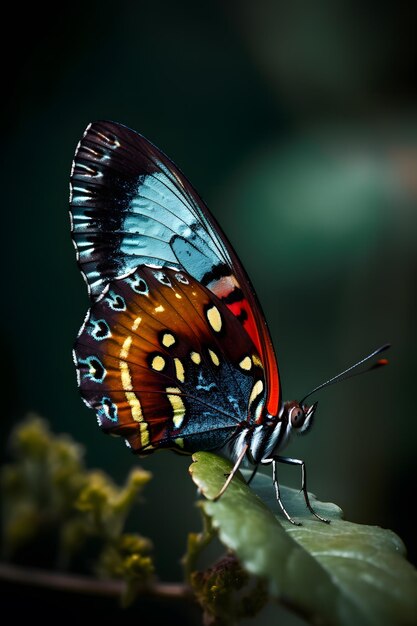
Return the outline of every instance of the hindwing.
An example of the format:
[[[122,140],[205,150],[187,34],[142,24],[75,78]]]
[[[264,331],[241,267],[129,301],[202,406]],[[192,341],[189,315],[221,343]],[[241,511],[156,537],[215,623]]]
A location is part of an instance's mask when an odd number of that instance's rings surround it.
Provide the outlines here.
[[[262,411],[265,398],[265,378],[258,351],[240,323],[219,298],[186,273],[175,269],[141,266],[126,277],[109,283],[100,300],[94,303],[80,332],[74,352],[81,392],[86,404],[96,411],[99,423],[104,431],[123,436],[135,451],[145,455],[157,448],[172,448],[182,452],[221,448],[242,427],[251,428]]]

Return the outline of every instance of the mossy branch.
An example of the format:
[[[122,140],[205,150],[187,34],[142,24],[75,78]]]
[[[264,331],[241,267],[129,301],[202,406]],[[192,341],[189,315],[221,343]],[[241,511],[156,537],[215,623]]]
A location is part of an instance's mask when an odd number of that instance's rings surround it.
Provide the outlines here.
[[[0,580],[21,584],[28,584],[38,587],[86,595],[122,598],[124,591],[124,582],[120,580],[101,580],[90,577],[65,573],[48,571],[37,568],[23,567],[5,563],[0,563]],[[155,582],[145,587],[138,587],[137,594],[169,599],[179,599],[194,600],[194,594],[189,586],[179,583],[165,583]]]
[[[84,449],[67,435],[53,435],[45,421],[33,414],[15,428],[10,438],[10,450],[13,458],[12,462],[2,468],[0,473],[2,493],[1,544],[3,559],[9,560],[31,542],[42,536],[58,537],[58,549],[55,565],[60,569],[68,569],[75,557],[79,560],[84,546],[94,544],[95,554],[87,560],[93,563],[92,572],[101,578],[119,579],[123,581],[122,602],[126,605],[132,602],[139,588],[145,588],[154,583],[154,564],[151,556],[152,544],[151,540],[136,533],[126,533],[124,529],[128,515],[143,489],[151,477],[150,473],[138,468],[132,469],[123,487],[119,487],[103,471],[86,469],[84,461]]]

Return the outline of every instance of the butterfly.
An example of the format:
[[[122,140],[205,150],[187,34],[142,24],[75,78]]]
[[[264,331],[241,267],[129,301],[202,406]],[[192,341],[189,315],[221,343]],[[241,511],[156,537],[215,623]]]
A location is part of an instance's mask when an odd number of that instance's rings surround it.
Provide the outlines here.
[[[253,464],[255,473],[259,465],[272,464],[276,498],[286,518],[296,524],[282,503],[276,466],[280,462],[301,466],[302,488],[307,508],[321,521],[327,521],[314,511],[308,496],[304,461],[279,455],[294,434],[310,430],[317,406],[295,401],[283,402],[278,366],[269,331],[257,297],[246,272],[219,225],[188,180],[166,155],[141,135],[118,123],[101,121],[89,125],[77,147],[70,176],[70,212],[72,236],[80,269],[88,287],[91,305],[75,343],[74,358],[81,395],[87,406],[93,409],[104,432],[123,437],[132,451],[144,456],[165,448],[188,454],[201,450],[217,452],[231,459],[234,466],[218,496],[222,495],[243,461]]]

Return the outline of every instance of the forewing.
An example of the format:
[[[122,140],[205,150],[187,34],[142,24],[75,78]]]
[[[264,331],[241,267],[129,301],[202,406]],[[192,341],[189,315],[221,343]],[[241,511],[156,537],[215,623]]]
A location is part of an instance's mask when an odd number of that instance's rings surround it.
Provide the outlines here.
[[[204,203],[183,174],[162,152],[141,135],[119,124],[105,121],[89,124],[77,148],[71,175],[71,215],[73,236],[79,264],[93,299],[99,298],[108,284],[142,264],[154,264],[182,269],[217,295],[239,320],[257,348],[264,366],[268,383],[268,412],[274,415],[278,413],[281,395],[277,364],[267,325],[249,279],[231,245]]]

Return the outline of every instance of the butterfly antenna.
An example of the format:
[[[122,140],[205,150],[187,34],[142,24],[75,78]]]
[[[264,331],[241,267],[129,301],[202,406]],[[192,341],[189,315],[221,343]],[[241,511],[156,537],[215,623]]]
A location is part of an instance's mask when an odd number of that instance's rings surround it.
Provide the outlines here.
[[[390,348],[390,344],[384,344],[384,345],[375,350],[371,353],[345,370],[316,387],[311,391],[299,402],[301,406],[307,398],[317,391],[323,388],[350,378],[357,375],[373,370],[388,364],[388,359],[379,359],[374,363],[364,370],[347,375],[350,372],[369,360]]]

